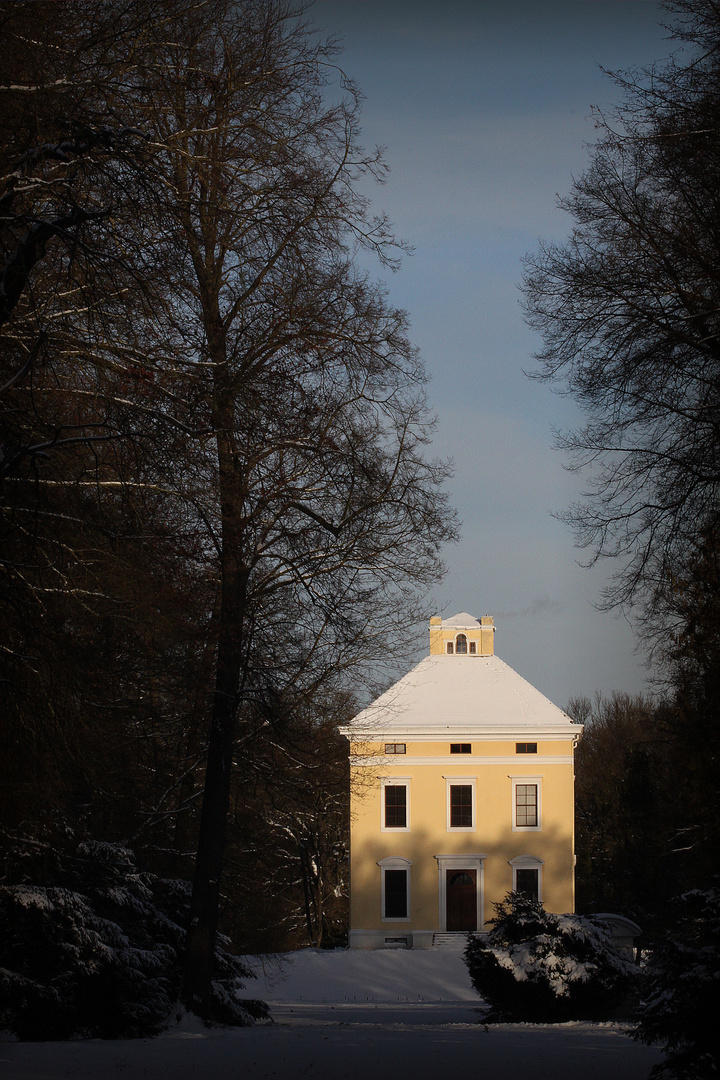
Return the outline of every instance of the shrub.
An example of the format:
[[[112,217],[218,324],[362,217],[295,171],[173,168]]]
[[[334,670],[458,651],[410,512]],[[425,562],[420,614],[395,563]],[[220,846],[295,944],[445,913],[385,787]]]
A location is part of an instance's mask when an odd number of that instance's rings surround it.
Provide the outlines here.
[[[464,955],[473,985],[491,1007],[487,1020],[491,1022],[505,1021],[557,1022],[573,1019],[605,1019],[615,1014],[634,985],[638,969],[633,962],[618,951],[606,929],[590,917],[548,913],[541,904],[518,893],[510,893],[496,906],[496,918],[486,939],[469,938]]]
[[[675,899],[671,906],[675,923],[674,930],[654,949],[642,978],[639,1020],[633,1036],[647,1043],[662,1042],[667,1056],[665,1062],[653,1070],[653,1076],[672,1076],[688,1080],[702,1080],[720,1075],[720,1053],[716,1028],[720,971],[720,888],[715,886],[705,890],[693,890]]]
[[[139,870],[130,851],[119,845],[79,839],[67,828],[50,842],[21,836],[4,855],[4,883],[0,883],[0,1026],[24,1040],[66,1039],[73,1037],[117,1038],[153,1035],[162,1031],[175,1007],[180,988],[189,892],[188,882],[162,880]],[[241,999],[238,981],[249,974],[240,961],[221,946],[217,954],[218,981],[214,984],[218,1021],[244,1025],[267,1012],[263,1003]]]

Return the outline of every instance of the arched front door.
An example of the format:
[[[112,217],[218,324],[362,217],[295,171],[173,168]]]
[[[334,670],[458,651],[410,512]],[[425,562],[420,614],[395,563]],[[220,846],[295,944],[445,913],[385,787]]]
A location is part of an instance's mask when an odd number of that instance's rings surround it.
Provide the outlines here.
[[[477,873],[475,869],[446,869],[446,911],[447,919],[446,923],[447,931],[477,931]]]

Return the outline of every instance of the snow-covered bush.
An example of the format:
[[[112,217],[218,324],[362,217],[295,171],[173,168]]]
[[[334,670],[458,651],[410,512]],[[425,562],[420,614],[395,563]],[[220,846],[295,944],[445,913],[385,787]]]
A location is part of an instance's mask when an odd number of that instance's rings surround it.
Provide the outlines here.
[[[510,893],[496,907],[496,918],[486,939],[469,938],[464,955],[473,985],[491,1007],[488,1021],[558,1022],[573,1019],[603,1019],[615,1014],[637,979],[637,965],[617,950],[607,930],[592,917],[547,913],[542,905],[518,893]]]
[[[160,879],[139,870],[130,851],[118,845],[78,839],[68,829],[51,843],[19,836],[4,854],[0,894],[0,1028],[9,1029],[21,1039],[63,1039],[73,1037],[131,1037],[158,1034],[172,1014],[179,994],[189,894],[188,883]],[[242,1000],[239,995],[240,979],[250,975],[238,959],[223,949],[216,958],[219,978],[215,985],[218,1022],[244,1024],[266,1012],[264,1003]]]
[[[720,1042],[716,1028],[720,991],[720,888],[716,886],[706,890],[692,890],[674,901],[676,923],[674,929],[653,951],[642,978],[639,1022],[633,1034],[646,1043],[663,1042],[667,1060],[653,1070],[654,1076],[671,1076],[689,1080],[707,1080],[720,1075]]]

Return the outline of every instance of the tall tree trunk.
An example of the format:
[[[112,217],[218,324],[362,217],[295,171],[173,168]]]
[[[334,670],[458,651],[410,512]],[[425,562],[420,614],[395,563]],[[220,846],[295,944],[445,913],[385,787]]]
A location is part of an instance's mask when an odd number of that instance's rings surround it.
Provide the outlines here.
[[[200,759],[201,749],[205,738],[206,694],[214,676],[216,656],[216,628],[219,624],[221,595],[218,589],[213,607],[208,635],[203,647],[195,689],[189,703],[189,712],[182,767],[185,771],[179,787],[177,802],[178,810],[175,821],[173,843],[177,852],[185,853],[190,843],[194,841],[194,832],[191,827],[192,817],[192,798],[196,790],[198,778],[194,763]]]
[[[300,861],[304,894],[306,924],[309,944],[315,946],[315,937],[313,929],[312,914],[312,904],[311,893],[309,883],[309,869],[307,865],[307,859],[305,850],[301,848],[300,857]]]
[[[316,914],[316,923],[317,927],[316,934],[316,947],[320,948],[322,945],[324,926],[323,897],[323,881],[321,855],[319,842],[316,846],[317,870]]]
[[[248,571],[243,566],[242,526],[243,484],[236,457],[233,435],[234,402],[231,395],[221,391],[216,394],[214,413],[217,441],[221,519],[221,599],[217,662],[207,763],[188,931],[183,1001],[188,1009],[210,1020],[214,954],[219,912],[220,891],[230,796],[230,781],[243,656],[243,625]]]

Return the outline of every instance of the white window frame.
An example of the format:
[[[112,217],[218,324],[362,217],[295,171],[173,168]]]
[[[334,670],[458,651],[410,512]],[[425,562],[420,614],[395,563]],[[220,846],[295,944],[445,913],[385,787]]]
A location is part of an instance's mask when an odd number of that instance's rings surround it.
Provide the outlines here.
[[[446,784],[446,827],[447,831],[453,833],[472,832],[476,832],[476,783],[477,777],[462,777],[458,776],[449,777],[444,777]],[[470,827],[466,826],[451,826],[451,786],[470,786],[472,789],[472,824]]]
[[[450,855],[435,855],[438,864],[439,880],[439,927],[441,932],[447,932],[447,870],[476,870],[477,932],[483,931],[484,923],[484,862],[487,858],[487,854],[471,854],[461,855],[454,854]]]
[[[545,861],[535,856],[523,855],[508,861],[512,869],[512,892],[516,891],[518,869],[535,869],[538,873],[538,902],[542,902],[543,897],[542,888],[542,868]]]
[[[512,831],[517,832],[537,832],[541,831],[542,825],[542,777],[538,776],[511,776],[512,788]],[[518,825],[517,820],[517,797],[516,790],[518,785],[536,785],[537,789],[537,825],[533,826],[525,825]]]
[[[398,833],[410,832],[410,778],[406,777],[381,777],[381,832]],[[403,786],[406,790],[406,826],[401,826],[389,827],[385,825],[386,816],[385,795],[385,789],[392,786]]]
[[[411,871],[412,861],[404,857],[398,856],[391,856],[379,861],[378,865],[381,870],[381,923],[411,923]],[[385,917],[385,874],[386,870],[406,870],[406,907],[407,915],[403,917]]]

